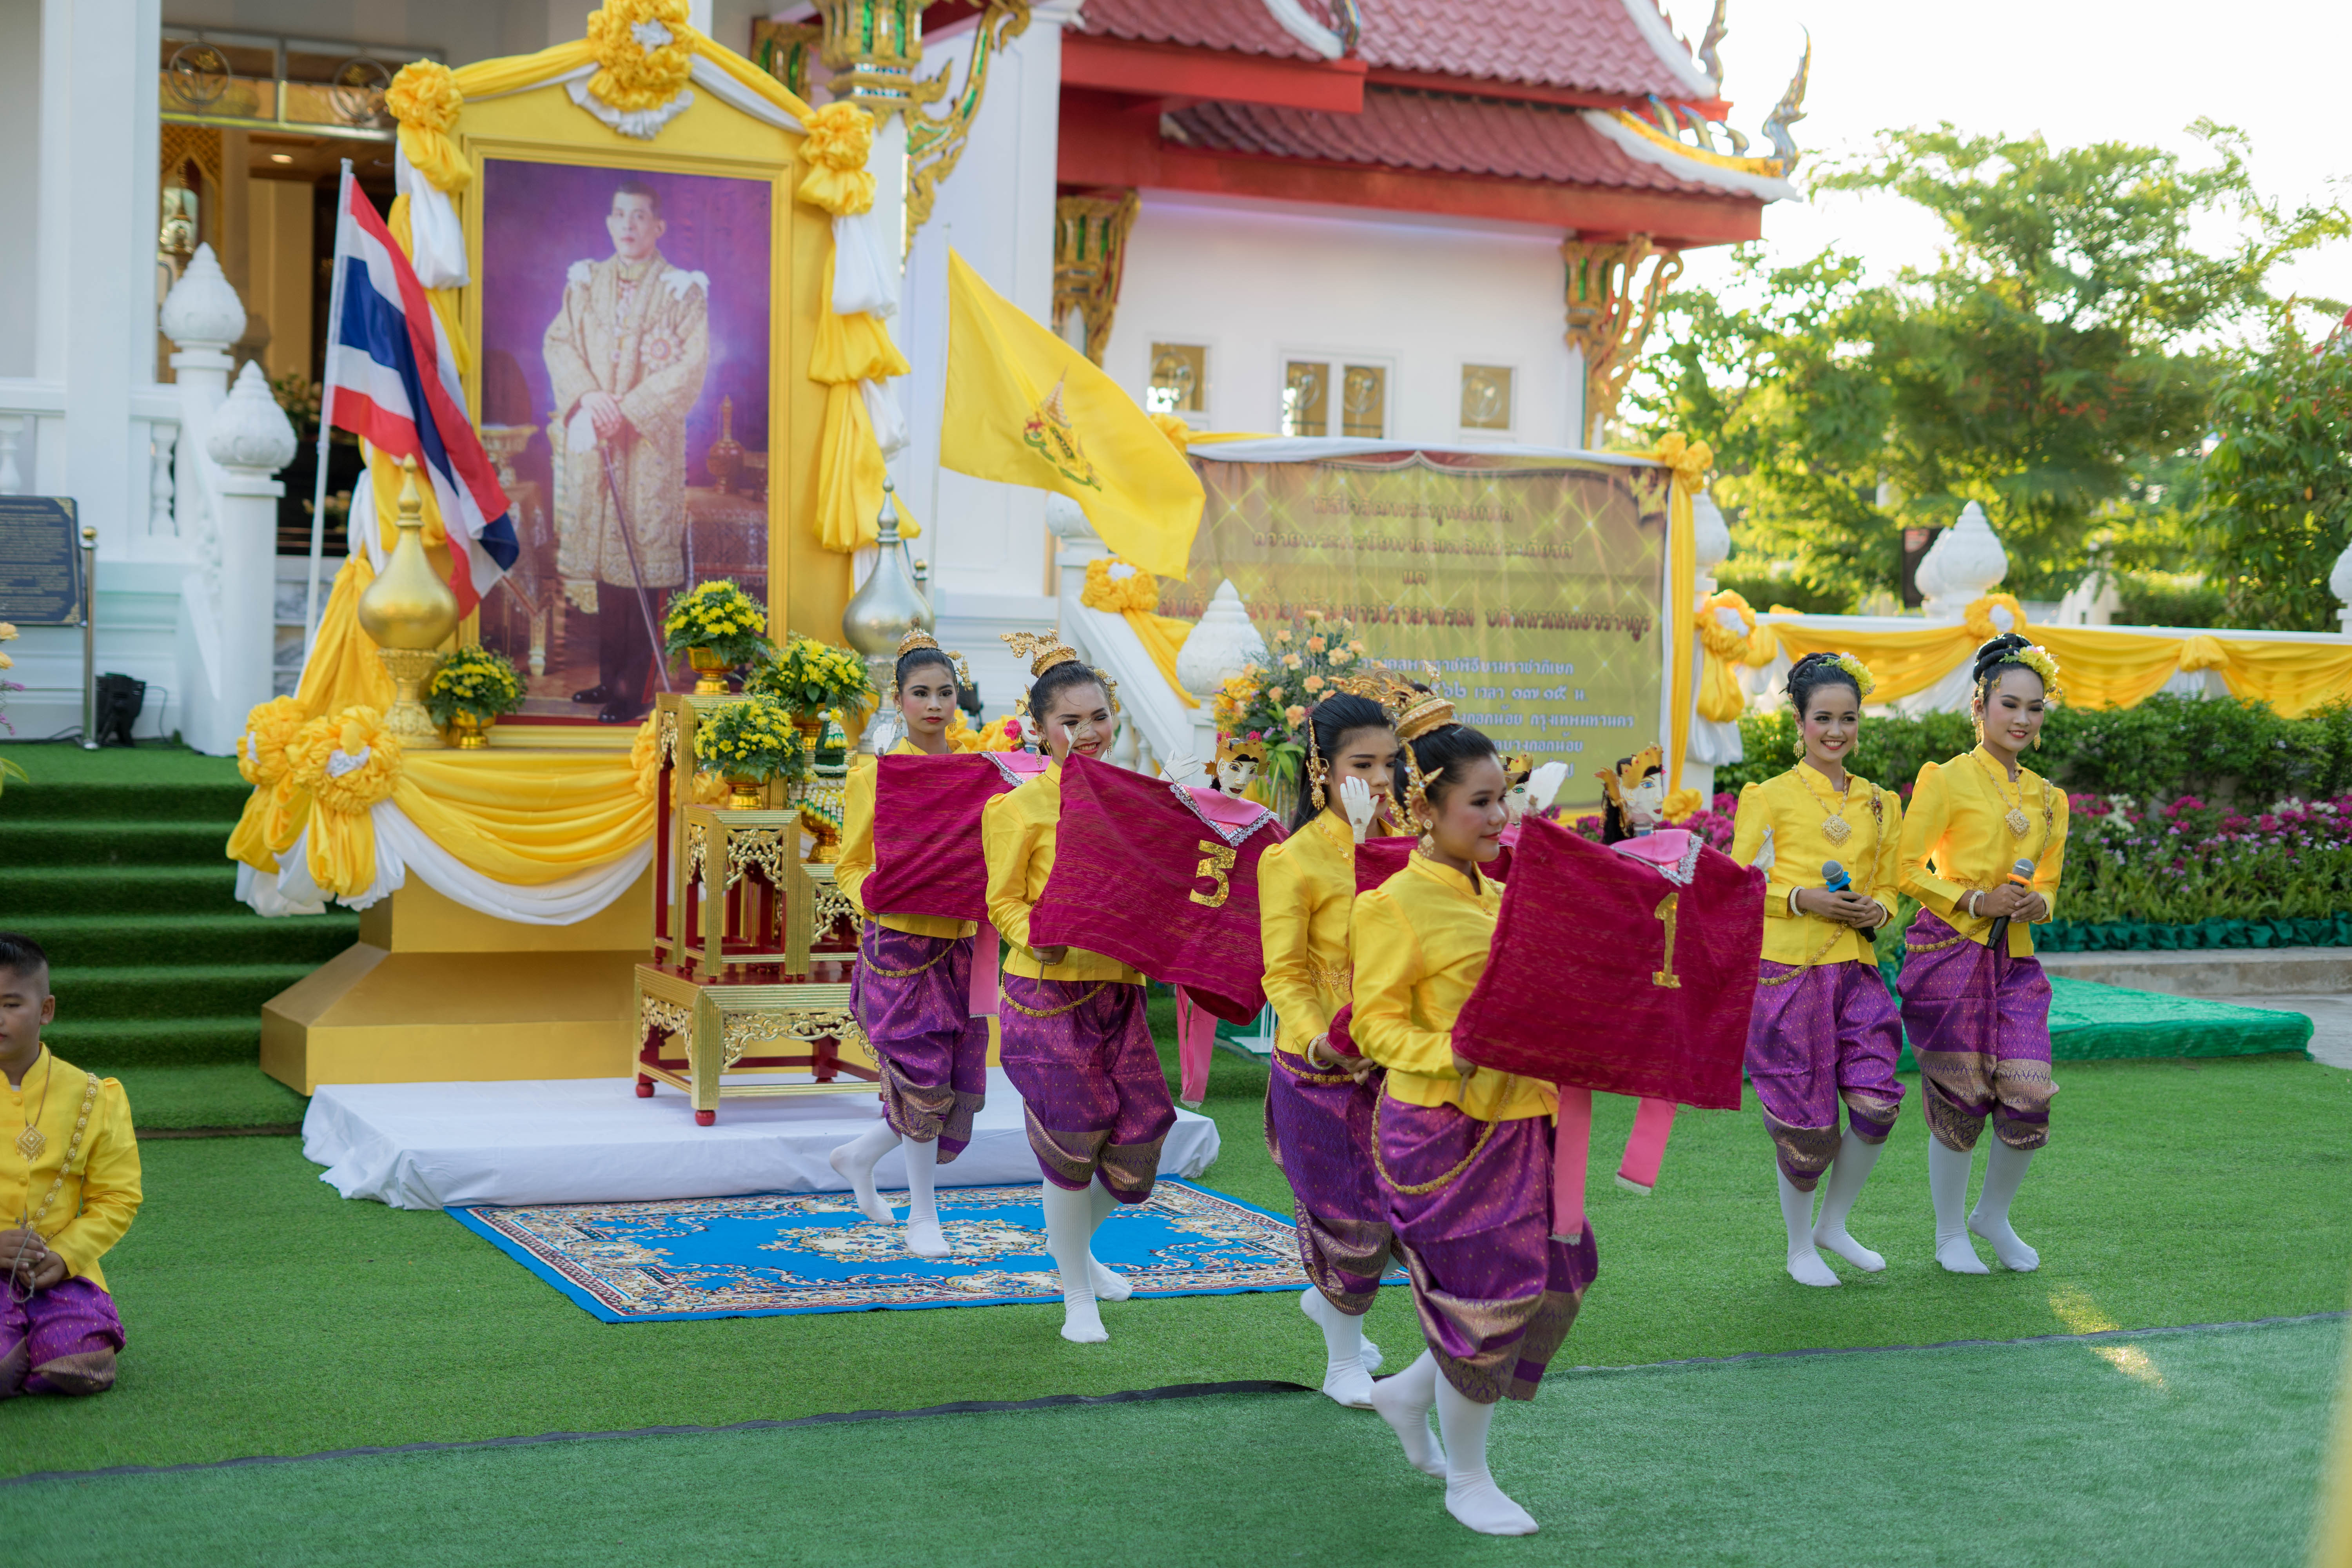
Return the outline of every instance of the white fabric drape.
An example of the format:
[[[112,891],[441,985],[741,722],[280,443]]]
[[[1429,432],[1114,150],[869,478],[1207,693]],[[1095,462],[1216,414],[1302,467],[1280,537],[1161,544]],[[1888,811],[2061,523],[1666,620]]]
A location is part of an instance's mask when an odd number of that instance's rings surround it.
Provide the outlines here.
[[[412,870],[428,886],[456,902],[496,918],[532,925],[572,925],[600,913],[633,888],[653,858],[650,841],[609,862],[556,881],[530,886],[500,883],[467,866],[427,837],[394,802],[386,800],[369,808],[375,836],[376,870],[374,883],[355,897],[335,900],[352,910],[365,910],[403,887]],[[278,858],[279,872],[274,877],[240,866],[237,897],[264,916],[322,912],[328,897],[313,881],[307,866],[308,829]]]
[[[410,258],[421,284],[427,289],[464,287],[469,280],[464,231],[449,196],[419,175],[395,139],[393,149],[396,192],[408,197],[412,244]]]

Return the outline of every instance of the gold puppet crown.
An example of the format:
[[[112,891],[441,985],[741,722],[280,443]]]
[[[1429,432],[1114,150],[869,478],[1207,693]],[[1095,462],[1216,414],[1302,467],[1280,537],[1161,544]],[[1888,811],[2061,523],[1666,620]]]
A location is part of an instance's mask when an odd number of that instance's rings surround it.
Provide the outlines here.
[[[1633,756],[1621,767],[1598,770],[1595,776],[1601,780],[1606,796],[1622,811],[1625,792],[1638,786],[1650,773],[1663,769],[1663,750],[1658,744],[1654,743]]]
[[[1050,668],[1064,663],[1076,661],[1079,656],[1055,633],[1013,632],[1000,635],[1016,657],[1031,660],[1032,678],[1041,677]]]
[[[1220,733],[1216,759],[1221,765],[1234,761],[1250,761],[1263,767],[1267,758],[1267,746],[1262,738],[1238,737],[1229,733]]]
[[[1502,759],[1508,784],[1515,787],[1528,781],[1537,764],[1535,757],[1528,753],[1516,753]]]

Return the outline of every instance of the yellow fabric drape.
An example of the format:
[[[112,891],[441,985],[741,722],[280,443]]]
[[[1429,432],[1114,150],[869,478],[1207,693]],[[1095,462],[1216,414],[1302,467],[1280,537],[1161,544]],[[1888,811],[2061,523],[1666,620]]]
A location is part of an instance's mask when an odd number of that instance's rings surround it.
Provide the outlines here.
[[[1089,562],[1080,597],[1082,605],[1123,616],[1182,706],[1197,710],[1200,701],[1181,687],[1175,673],[1176,657],[1194,623],[1157,614],[1160,589],[1155,575],[1114,555]],[[1172,432],[1162,423],[1160,428],[1181,447],[1181,421]],[[1116,567],[1127,567],[1128,575],[1116,575]],[[1156,425],[1169,416],[1152,416]]]
[[[839,316],[828,310],[821,316],[808,370],[809,378],[828,387],[821,435],[816,527],[820,544],[844,553],[875,543],[887,468],[858,383],[908,374],[911,368],[881,323],[866,311]],[[828,254],[823,275],[824,296],[830,300],[835,273],[834,258]]]
[[[417,826],[467,867],[497,881],[518,885],[542,885],[610,862],[645,842],[654,828],[654,802],[637,789],[637,771],[626,754],[494,750],[411,753],[391,799]]]
[[[1129,610],[1122,615],[1181,704],[1188,709],[1198,709],[1200,701],[1182,688],[1176,679],[1176,658],[1194,623],[1150,612]]]
[[[2058,662],[2064,701],[2086,709],[2134,706],[2159,691],[2177,671],[2219,668],[2231,695],[2263,701],[2284,717],[2299,717],[2329,701],[2352,697],[2352,644],[2240,639],[2222,633],[2168,634],[2075,626],[2027,626],[2021,620],[2015,628],[2049,650]],[[1791,659],[1817,651],[1849,652],[1863,659],[1879,679],[1870,700],[1883,704],[1926,689],[1969,659],[1983,640],[1971,623],[1990,628],[1990,607],[2006,595],[1973,602],[1961,623],[1888,632],[1780,621],[1769,626]]]
[[[1727,590],[1709,595],[1695,616],[1695,625],[1705,657],[1696,704],[1699,717],[1717,722],[1735,721],[1746,709],[1746,694],[1738,679],[1736,664],[1760,668],[1771,663],[1778,653],[1778,640],[1770,626],[1759,627],[1753,610],[1740,595]],[[1717,611],[1727,608],[1737,613],[1745,629],[1738,633],[1721,626]]]
[[[1680,432],[1668,432],[1649,450],[1632,454],[1662,463],[1671,470],[1668,512],[1667,612],[1662,618],[1671,643],[1668,689],[1671,693],[1667,780],[1670,791],[1681,787],[1681,774],[1691,721],[1691,709],[1680,698],[1690,690],[1696,625],[1687,608],[1694,604],[1696,583],[1694,499],[1714,460],[1709,445],[1691,442]]]

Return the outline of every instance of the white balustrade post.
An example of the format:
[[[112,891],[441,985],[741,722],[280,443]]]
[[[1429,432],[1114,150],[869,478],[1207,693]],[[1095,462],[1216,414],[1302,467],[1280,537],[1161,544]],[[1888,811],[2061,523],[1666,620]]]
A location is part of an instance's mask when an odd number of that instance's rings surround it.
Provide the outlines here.
[[[1076,600],[1083,592],[1087,566],[1095,560],[1108,557],[1113,553],[1098,536],[1076,502],[1056,492],[1045,497],[1045,519],[1047,529],[1058,542],[1056,554],[1058,595]]]
[[[2329,579],[2330,590],[2343,606],[2337,613],[2343,637],[2352,637],[2352,543],[2347,543],[2346,550],[2339,555],[2332,569]]]
[[[24,493],[24,482],[16,459],[18,442],[27,421],[23,416],[0,416],[0,495],[19,495]]]
[[[1961,621],[1969,604],[1993,591],[2006,575],[2007,556],[1979,502],[1969,501],[1954,526],[1943,531],[1921,561],[1915,579],[1923,595],[1923,611],[1928,619],[1948,622]],[[2003,611],[1995,612],[1996,626],[2006,616]]]
[[[214,482],[219,504],[216,524],[220,566],[218,587],[222,658],[218,718],[232,746],[248,710],[272,696],[275,617],[277,509],[285,487],[272,476],[292,459],[298,444],[293,427],[273,396],[258,364],[248,361],[229,395],[213,413],[205,452],[219,467]],[[230,749],[199,742],[200,750]]]
[[[151,541],[176,537],[178,531],[174,508],[173,456],[179,438],[179,426],[159,419],[150,421],[151,448],[150,499],[147,532]]]
[[[223,273],[209,244],[201,245],[166,297],[160,312],[160,325],[177,351],[170,357],[183,410],[178,447],[184,465],[204,451],[210,416],[228,394],[228,375],[235,366],[228,350],[246,330],[246,307]],[[194,479],[184,468],[180,474],[176,512],[182,519],[200,515],[201,505],[191,510]]]
[[[1194,712],[1195,756],[1205,764],[1213,757],[1216,742],[1212,704],[1225,680],[1238,674],[1250,663],[1270,664],[1271,655],[1248,616],[1245,604],[1230,579],[1222,582],[1178,654],[1176,671],[1178,682],[1202,704]]]

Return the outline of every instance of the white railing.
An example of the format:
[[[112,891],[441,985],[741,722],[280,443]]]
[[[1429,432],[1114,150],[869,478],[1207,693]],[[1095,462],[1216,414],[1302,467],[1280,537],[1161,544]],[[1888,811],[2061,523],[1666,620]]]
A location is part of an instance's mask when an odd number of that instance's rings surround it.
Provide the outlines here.
[[[1058,496],[1048,498],[1048,526],[1058,537],[1058,595],[1062,634],[1081,655],[1117,681],[1125,719],[1111,760],[1141,772],[1156,774],[1163,759],[1184,754],[1208,764],[1215,755],[1215,731],[1209,707],[1186,708],[1123,616],[1088,607],[1081,602],[1088,563],[1111,553],[1092,531],[1076,507]]]
[[[42,462],[43,447],[62,438],[66,392],[62,384],[25,378],[0,378],[0,495],[54,494],[54,484],[44,484],[55,465]]]

